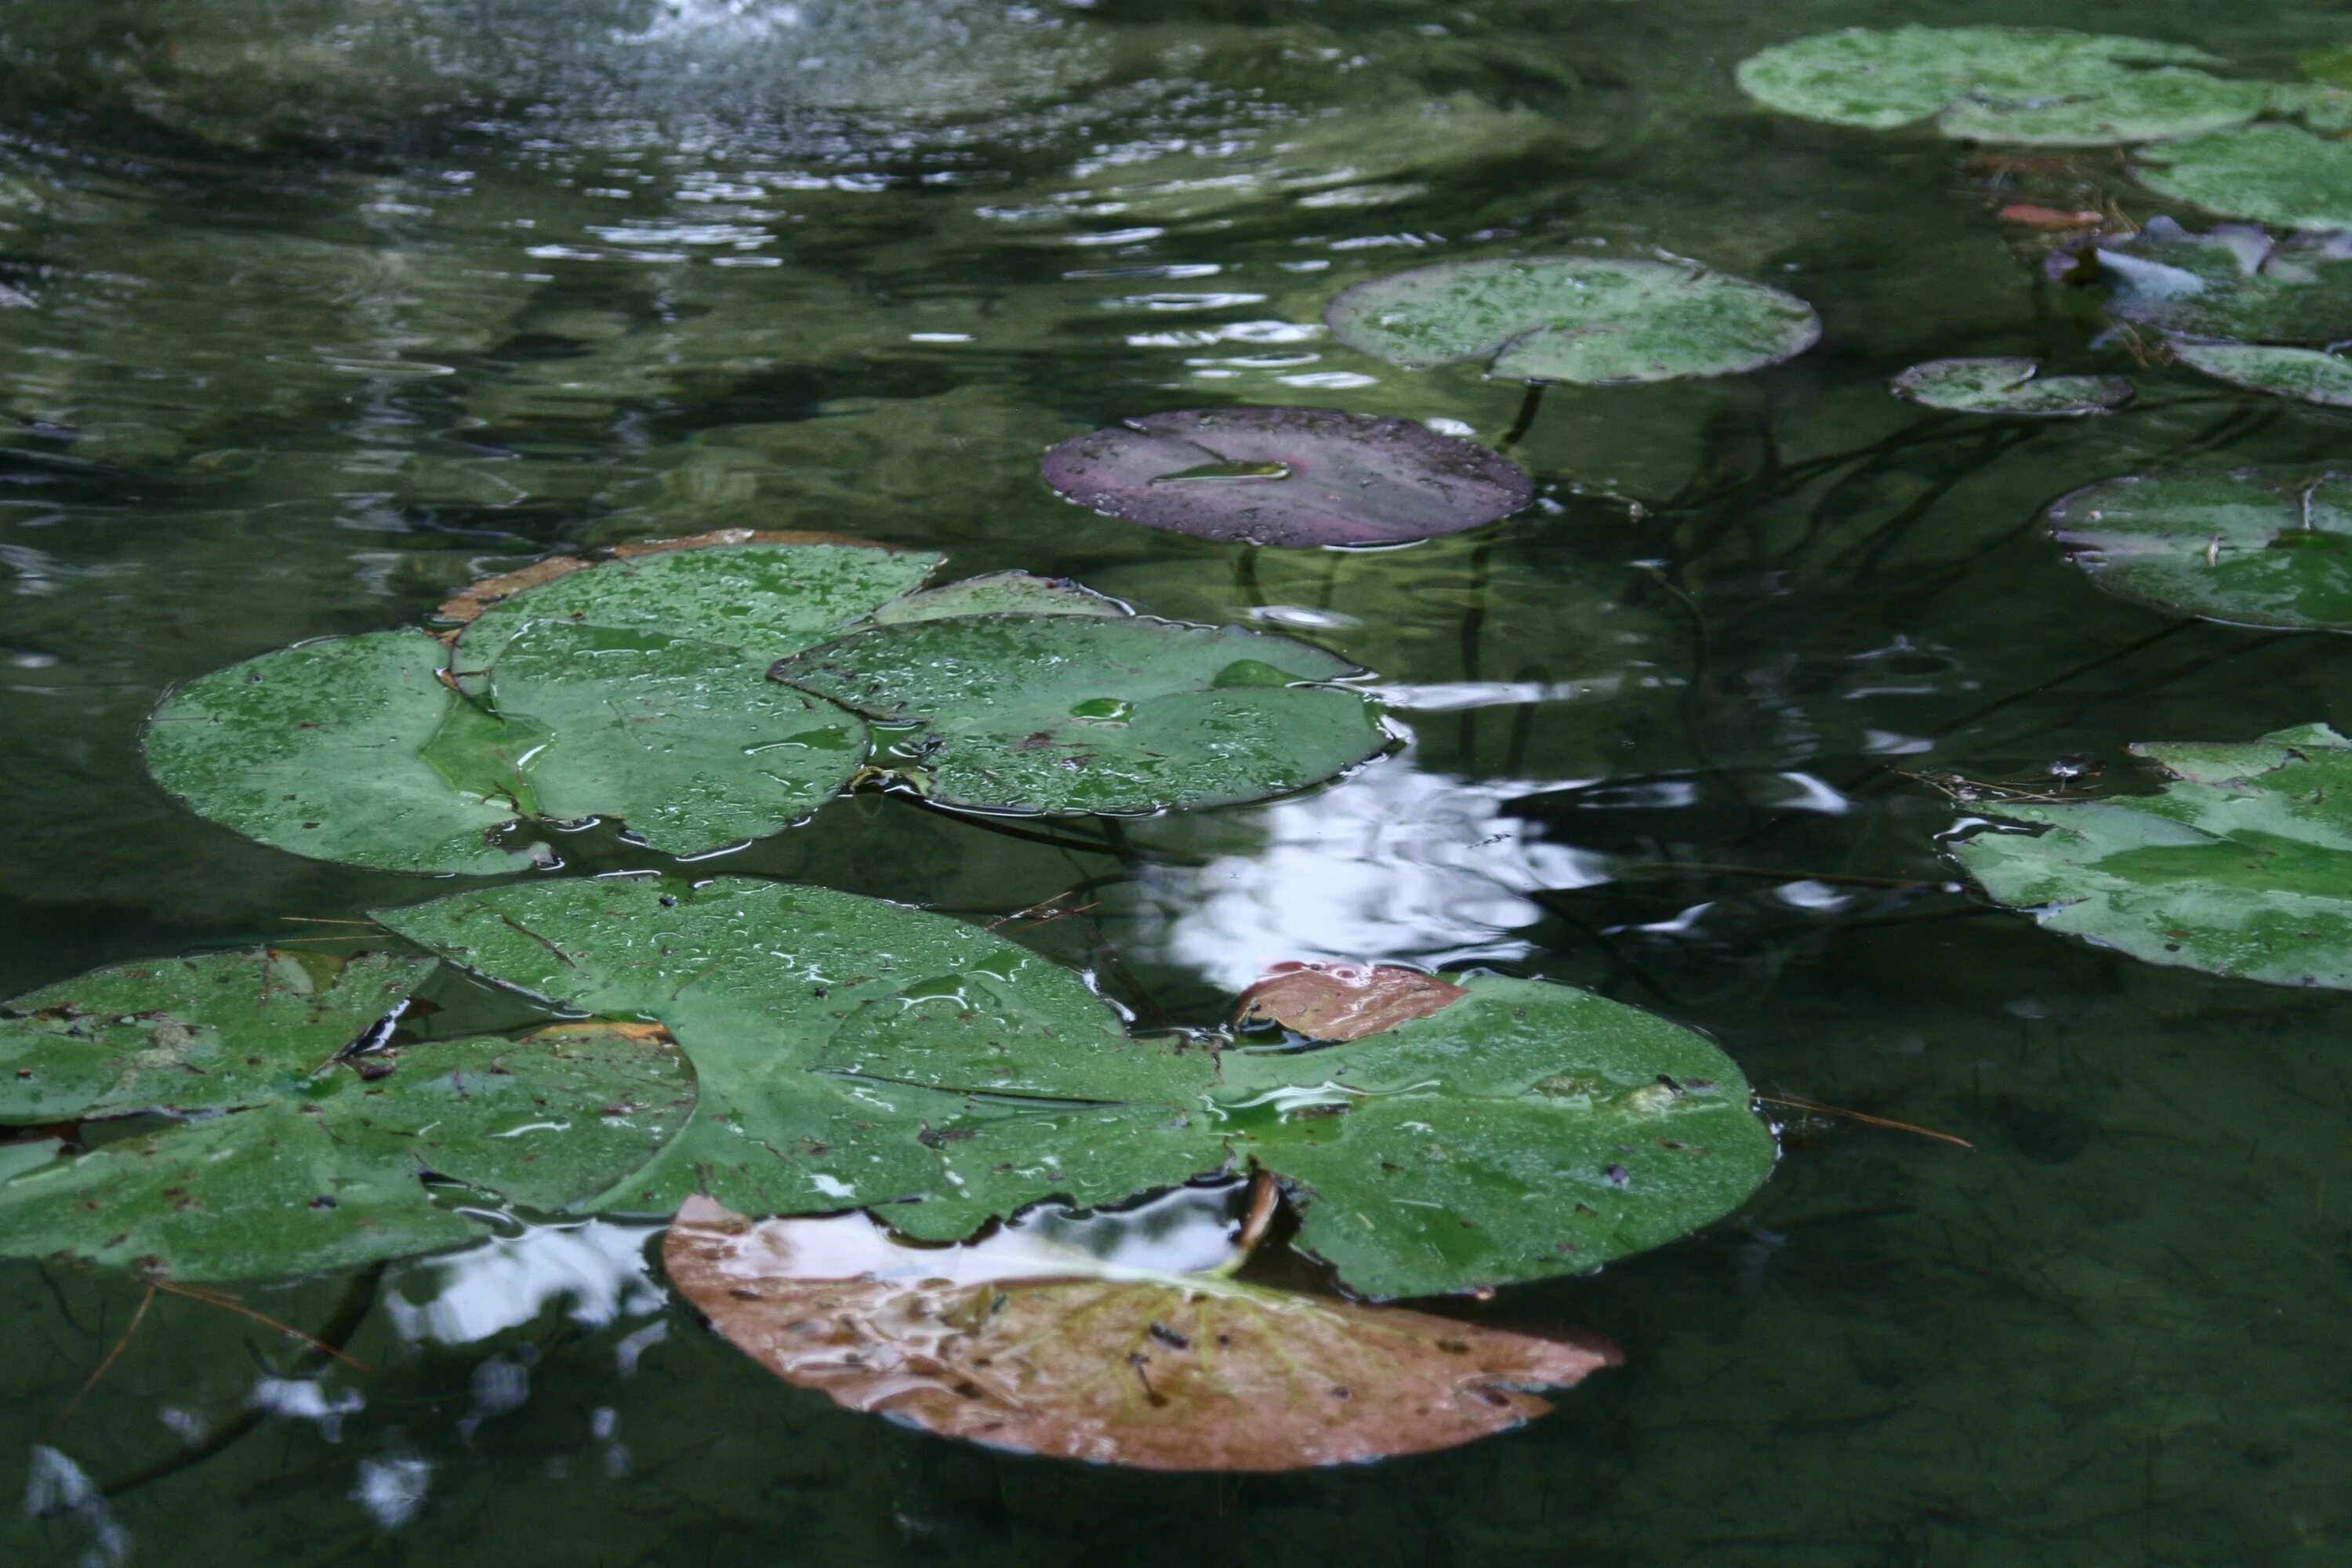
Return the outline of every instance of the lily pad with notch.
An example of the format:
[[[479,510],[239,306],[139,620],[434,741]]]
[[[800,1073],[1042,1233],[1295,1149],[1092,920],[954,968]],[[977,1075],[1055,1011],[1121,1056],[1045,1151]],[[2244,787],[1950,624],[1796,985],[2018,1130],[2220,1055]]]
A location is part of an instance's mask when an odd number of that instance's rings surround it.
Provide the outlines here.
[[[1979,808],[2019,827],[1984,830],[1952,844],[1952,854],[1996,902],[2032,915],[2046,929],[2081,937],[2147,962],[2284,985],[2352,989],[2352,742],[2323,724],[2278,731],[2249,744],[2140,744],[2132,749],[2163,769],[2168,779],[2161,793],[2062,804],[2001,804]]]
[[[1353,285],[1329,302],[1324,319],[1340,342],[1413,370],[1474,359],[1487,361],[1489,375],[1531,381],[1618,384],[1741,374],[1780,363],[1814,345],[1821,325],[1811,306],[1794,296],[1679,258],[1622,259],[1594,257],[1538,257],[1437,263]]]
[[[1158,1274],[1055,1243],[1022,1221],[966,1247],[910,1248],[862,1215],[752,1222],[699,1196],[689,1200],[664,1241],[663,1262],[672,1284],[729,1340],[785,1382],[822,1391],[842,1406],[1015,1452],[1154,1470],[1268,1472],[1434,1451],[1516,1426],[1550,1409],[1532,1390],[1568,1387],[1622,1356],[1599,1338],[1540,1339],[1418,1312],[1263,1289],[1212,1272]]]
[[[961,807],[1004,812],[1134,814],[1254,801],[1318,784],[1382,752],[1391,742],[1374,706],[1359,693],[1328,683],[1359,672],[1344,659],[1294,639],[1237,628],[1187,626],[1151,618],[1011,616],[960,618],[863,630],[776,664],[772,678],[880,721],[924,725],[920,738],[902,744],[903,767],[932,800]]]
[[[1894,378],[1890,389],[1905,400],[1940,411],[2025,417],[2075,417],[2108,414],[2130,402],[2135,393],[2130,383],[2121,378],[2084,375],[2041,377],[2039,362],[2024,357],[1986,357],[1939,360],[1911,366]]]
[[[1041,467],[1047,483],[1068,499],[1094,510],[1154,528],[1212,539],[1296,547],[1403,542],[1480,527],[1523,510],[1532,499],[1532,483],[1523,470],[1488,448],[1409,420],[1302,407],[1249,407],[1154,414],[1065,441],[1045,455]]]
[[[1933,120],[1942,134],[1958,139],[2059,146],[2095,146],[2198,135],[2249,121],[2270,106],[2271,84],[2222,79],[2192,68],[2219,62],[2196,47],[2146,39],[2050,28],[1907,26],[1887,30],[1858,28],[1816,35],[1762,50],[1739,64],[1737,81],[1748,96],[1780,112],[1832,124],[1885,130]]]
[[[2177,361],[2206,374],[2250,391],[2328,406],[2352,407],[2352,357],[2324,350],[2177,338],[2167,344]]]
[[[2352,481],[2334,473],[2290,480],[2248,468],[2232,471],[2124,478],[2095,484],[2062,498],[2048,513],[2053,532],[2074,562],[2108,592],[2176,612],[2230,624],[2310,630],[2352,631],[2352,512],[2342,494]]]

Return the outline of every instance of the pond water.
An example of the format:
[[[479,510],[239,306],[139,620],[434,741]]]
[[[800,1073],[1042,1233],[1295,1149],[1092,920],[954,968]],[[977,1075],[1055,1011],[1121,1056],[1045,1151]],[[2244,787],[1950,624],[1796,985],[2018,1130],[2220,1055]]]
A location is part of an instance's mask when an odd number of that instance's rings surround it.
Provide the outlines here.
[[[2035,231],[1995,217],[2012,199],[2204,218],[2134,184],[2113,152],[1999,151],[1767,114],[1730,75],[1753,50],[1843,25],[2048,23],[2199,44],[2249,76],[2294,80],[2300,55],[2352,41],[2352,3],[1500,0],[18,0],[0,16],[0,996],[131,957],[297,939],[449,885],[295,858],[194,817],[145,779],[139,726],[169,686],[294,640],[407,625],[460,585],[545,552],[737,526],[823,530],[948,551],[954,571],[1064,574],[1158,616],[1286,630],[1371,668],[1402,746],[1330,786],[1271,802],[1029,837],[869,791],[706,869],[814,883],[992,921],[1065,894],[1084,914],[1005,928],[1153,1022],[1210,1026],[1271,960],[1365,957],[1580,984],[1710,1033],[1783,1117],[1779,1169],[1728,1222],[1601,1271],[1441,1305],[1481,1323],[1610,1334],[1626,1355],[1523,1430],[1429,1458],[1276,1477],[1152,1476],[1000,1455],[854,1415],[762,1374],[671,1295],[638,1224],[546,1225],[460,1252],[243,1291],[247,1305],[346,1344],[362,1374],[216,1306],[165,1295],[104,1379],[56,1426],[142,1297],[120,1275],[0,1262],[0,1556],[33,1563],[1261,1563],[1861,1565],[2336,1564],[2352,1538],[2352,1176],[2347,999],[2150,966],[2044,931],[1969,893],[1937,843],[1963,810],[1914,774],[2147,787],[2126,743],[2343,721],[2352,652],[2339,638],[2179,621],[2100,591],[2036,526],[2053,498],[2112,475],[2336,458],[2347,416],[2133,362],[2089,302],[2044,280]],[[1319,313],[1344,285],[1453,257],[1659,247],[1797,292],[1825,322],[1817,349],[1754,375],[1549,391],[1514,455],[1538,478],[1534,507],[1493,528],[1397,549],[1248,552],[1091,515],[1040,482],[1046,446],[1134,415],[1224,404],[1302,404],[1414,418],[1491,439],[1514,423],[1524,388],[1465,366],[1408,372],[1332,342]],[[1921,360],[1995,353],[2137,377],[2139,405],[2110,418],[1968,424],[1889,397],[1887,378]],[[608,836],[566,852],[591,869],[671,864]],[[1811,1100],[1949,1134],[1968,1146],[1785,1104]]]

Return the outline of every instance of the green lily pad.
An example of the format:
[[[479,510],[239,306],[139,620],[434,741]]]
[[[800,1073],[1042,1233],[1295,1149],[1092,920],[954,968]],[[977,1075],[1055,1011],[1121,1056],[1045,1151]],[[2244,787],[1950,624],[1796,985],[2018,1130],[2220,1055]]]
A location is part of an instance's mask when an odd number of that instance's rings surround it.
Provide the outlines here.
[[[2086,258],[2115,287],[2105,309],[2119,318],[2170,333],[2244,342],[2327,343],[2352,337],[2352,247],[2335,236],[2297,236],[2277,242],[2257,226],[2221,225],[2205,234],[2193,234],[2168,218],[2158,217],[2136,236],[2100,241]]]
[[[165,1108],[181,1112],[231,1110],[271,1097],[307,1079],[377,1022],[402,1008],[414,986],[435,967],[434,960],[365,952],[347,961],[268,950],[244,950],[181,959],[139,961],[99,970],[0,1003],[0,1122],[43,1123]]]
[[[2049,512],[2050,527],[2074,561],[2107,591],[2172,611],[2232,624],[2305,629],[2352,630],[2352,514],[2339,500],[2347,481],[2336,474],[2292,484],[2251,468],[2235,471],[2118,479],[2088,487],[2063,498]]]
[[[1390,742],[1374,707],[1358,693],[1320,684],[1355,672],[1344,659],[1291,639],[1234,628],[1183,626],[1148,617],[990,616],[863,630],[777,664],[773,679],[835,700],[872,719],[925,725],[923,735],[899,748],[928,795],[940,802],[979,809],[1054,813],[1136,813],[1255,800],[1318,784],[1378,753]]]
[[[1769,1170],[1774,1149],[1734,1065],[1701,1037],[1601,997],[1540,983],[1472,977],[1452,1006],[1344,1046],[1211,1052],[1188,1040],[1134,1040],[1076,976],[974,926],[837,892],[723,879],[700,886],[644,879],[511,885],[379,916],[397,930],[502,984],[587,1010],[657,1017],[694,1061],[704,1101],[691,1129],[601,1205],[665,1212],[696,1191],[748,1212],[807,1213],[868,1205],[906,1233],[946,1240],[1045,1197],[1096,1205],[1253,1160],[1289,1180],[1304,1216],[1300,1245],[1334,1261],[1354,1289],[1380,1297],[1461,1289],[1588,1268],[1683,1234],[1736,1207]]]
[[[1439,263],[1358,284],[1339,294],[1327,308],[1324,320],[1339,342],[1412,369],[1474,359],[1490,360],[1489,374],[1519,379],[1609,385],[1739,374],[1780,363],[1813,346],[1822,329],[1811,306],[1791,295],[1679,259],[1622,260],[1591,257],[1551,257]]]
[[[2135,394],[2130,383],[2120,378],[2081,375],[2040,378],[2038,362],[2022,356],[1938,360],[1913,366],[1899,374],[1891,384],[1895,395],[1925,406],[1946,411],[2033,417],[2071,417],[2109,413],[2129,402]]]
[[[410,1046],[368,1058],[373,1077],[341,1063],[247,1108],[109,1142],[75,1159],[51,1161],[0,1183],[0,1248],[17,1256],[61,1256],[184,1280],[277,1277],[344,1267],[457,1245],[488,1236],[493,1216],[475,1205],[438,1201],[423,1179],[429,1172],[533,1207],[558,1208],[594,1194],[646,1161],[675,1134],[694,1104],[693,1081],[673,1047],[644,1031],[571,1025],[516,1040],[482,1037]]]
[[[446,777],[426,753],[458,700],[440,680],[446,650],[420,631],[394,631],[297,645],[203,677],[173,693],[155,711],[143,736],[147,765],[157,782],[197,813],[257,840],[310,858],[400,870],[497,874],[527,867],[529,857],[493,846],[488,836],[516,819],[520,808],[492,782]]]
[[[2308,230],[2352,230],[2352,145],[2293,125],[2263,122],[2184,142],[2142,149],[2138,155],[2137,177],[2153,191],[2223,215]]]
[[[1885,130],[1936,118],[1942,133],[1957,138],[2054,145],[2100,145],[2198,134],[2250,121],[2268,105],[2268,84],[2225,80],[2185,67],[2213,62],[2213,57],[2189,47],[2137,38],[2052,29],[1981,26],[1945,28],[1909,26],[1889,30],[1854,28],[1811,37],[1761,51],[1740,63],[1737,81],[1750,97],[1780,112],[1844,126]]]
[[[2143,744],[2132,749],[2160,765],[2171,778],[2160,794],[2056,805],[2005,804],[1983,809],[2041,832],[1983,831],[1952,846],[1955,856],[1994,900],[2033,914],[2045,928],[2082,937],[2147,962],[2280,984],[2352,988],[2352,743],[2323,724],[2278,731],[2250,744]]]
[[[906,595],[877,608],[870,618],[877,625],[902,625],[919,621],[994,614],[1072,615],[1112,618],[1132,615],[1132,610],[1120,601],[1066,579],[1040,577],[1022,571],[1008,571],[962,580]]]
[[[2249,390],[2324,405],[2352,407],[2352,358],[2324,351],[2268,345],[2175,339],[2168,344],[2176,360],[2204,374]]]

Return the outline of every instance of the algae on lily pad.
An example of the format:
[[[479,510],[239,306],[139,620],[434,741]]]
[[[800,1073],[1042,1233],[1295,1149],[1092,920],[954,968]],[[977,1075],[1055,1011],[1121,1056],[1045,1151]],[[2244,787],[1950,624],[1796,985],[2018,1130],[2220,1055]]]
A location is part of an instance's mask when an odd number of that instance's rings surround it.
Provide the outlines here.
[[[2252,743],[2141,744],[2132,748],[2171,775],[2162,793],[2060,804],[2003,804],[1983,807],[1987,813],[2041,831],[1979,831],[1952,847],[1957,858],[1997,902],[2033,914],[2045,928],[2082,937],[2147,962],[2280,984],[2352,989],[2352,742],[2323,724],[2278,731]]]
[[[2290,483],[2250,468],[2235,471],[2133,477],[2109,480],[2071,493],[2050,509],[2049,526],[2072,559],[2109,592],[2179,613],[2237,625],[2352,631],[2352,510],[2342,503],[2347,479],[2332,474]]]
[[[2123,320],[2173,333],[2246,342],[2327,343],[2352,337],[2352,242],[2342,236],[2293,236],[2282,241],[2250,225],[2220,225],[2205,234],[2192,233],[2168,217],[2157,217],[2137,235],[2103,239],[2068,268],[2068,277],[2080,276],[2079,260],[2089,260],[2115,286],[2105,309]]]
[[[2204,374],[2245,389],[2324,405],[2352,408],[2352,358],[2335,353],[2313,349],[2174,338],[2168,344],[2175,360]]]
[[[2109,413],[2129,402],[2134,395],[2131,384],[2120,378],[2083,375],[2040,377],[2038,362],[2022,356],[1938,360],[1915,365],[1898,374],[1890,385],[1896,395],[1923,406],[1944,411],[2028,417],[2070,417]]]
[[[909,1247],[862,1215],[753,1222],[700,1196],[690,1199],[664,1239],[663,1262],[671,1283],[729,1340],[783,1381],[821,1391],[845,1408],[880,1413],[918,1429],[1022,1453],[1153,1470],[1268,1472],[1439,1450],[1517,1426],[1551,1408],[1530,1390],[1566,1387],[1622,1358],[1606,1340],[1536,1338],[1409,1310],[1269,1289],[1206,1272],[1159,1273],[1097,1258],[1017,1223],[981,1241],[957,1247]]]
[[[1414,422],[1317,408],[1247,407],[1154,414],[1066,440],[1045,455],[1041,471],[1053,488],[1080,506],[1150,527],[1213,539],[1299,547],[1402,542],[1476,528],[1519,511],[1532,500],[1532,482],[1519,468],[1488,448]]]
[[[1778,111],[1838,125],[1886,130],[1934,118],[1943,133],[1955,138],[2060,146],[2092,146],[2200,134],[2249,121],[2268,107],[2269,84],[2222,79],[2189,67],[2216,63],[2212,56],[2187,45],[2050,28],[1907,26],[1889,30],[1857,28],[1810,37],[1760,51],[1739,65],[1737,81],[1750,97]]]
[[[862,630],[776,664],[772,678],[886,722],[923,724],[921,735],[898,744],[906,766],[930,799],[980,810],[1050,813],[1140,813],[1258,800],[1323,782],[1384,751],[1390,741],[1374,706],[1358,692],[1325,684],[1357,672],[1346,660],[1293,639],[1236,628],[1185,626],[1151,618],[1014,616],[950,619]]]
[[[449,777],[430,753],[459,699],[441,680],[447,651],[428,635],[414,630],[381,632],[298,645],[202,677],[166,698],[143,734],[146,761],[157,783],[203,816],[264,843],[315,858],[401,870],[497,874],[528,867],[529,856],[494,846],[488,836],[523,815],[523,807],[492,773]]]
[[[1593,257],[1538,257],[1439,263],[1360,283],[1339,293],[1326,309],[1325,321],[1339,342],[1413,370],[1467,360],[1486,360],[1491,376],[1609,385],[1733,374],[1780,363],[1813,346],[1822,328],[1811,306],[1792,295],[1680,259],[1619,259]]]
[[[2336,231],[2352,229],[2352,144],[2288,124],[2264,123],[2221,132],[2188,142],[2140,150],[2138,177],[2150,189],[2223,215],[2302,229]]]

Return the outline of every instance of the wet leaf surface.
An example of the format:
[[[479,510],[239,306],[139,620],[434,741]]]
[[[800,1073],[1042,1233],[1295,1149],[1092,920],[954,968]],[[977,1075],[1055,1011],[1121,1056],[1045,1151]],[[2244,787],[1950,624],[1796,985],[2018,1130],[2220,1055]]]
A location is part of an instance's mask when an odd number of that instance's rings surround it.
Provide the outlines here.
[[[1446,1448],[1517,1426],[1550,1409],[1530,1390],[1570,1386],[1621,1357],[1605,1340],[1538,1340],[1415,1312],[1267,1290],[1209,1275],[1123,1277],[1079,1252],[1047,1253],[1014,1230],[964,1248],[908,1248],[863,1216],[755,1223],[697,1197],[680,1213],[663,1247],[669,1279],[731,1342],[785,1381],[821,1391],[846,1408],[884,1414],[923,1430],[1024,1453],[1160,1470],[1279,1471]]]
[[[2294,125],[2265,123],[2221,132],[2187,142],[2140,150],[2137,175],[2151,190],[2222,215],[2300,229],[2335,231],[2352,229],[2352,145]]]
[[[1001,616],[936,621],[862,631],[776,665],[773,679],[830,699],[877,721],[924,723],[925,734],[899,751],[934,800],[986,810],[1055,813],[1137,813],[1256,800],[1318,784],[1376,754],[1390,743],[1373,706],[1355,692],[1318,684],[1356,673],[1345,660],[1292,639],[1234,628],[1183,626],[1147,617]]]
[[[479,1205],[437,1199],[423,1179],[430,1172],[538,1209],[562,1208],[600,1192],[669,1142],[694,1105],[694,1081],[673,1046],[643,1031],[582,1024],[515,1039],[481,1037],[410,1045],[369,1059],[369,1072],[341,1063],[247,1108],[110,1142],[82,1155],[45,1164],[0,1183],[0,1247],[16,1256],[59,1256],[189,1281],[289,1276],[432,1250],[483,1237],[499,1216]]]
[[[2323,724],[2273,732],[2252,744],[2144,743],[2132,748],[2170,775],[2162,793],[2065,804],[2005,804],[1983,808],[1990,815],[2042,831],[1980,831],[1953,846],[1955,857],[1995,901],[2032,914],[2047,929],[2085,938],[2147,962],[2286,985],[2352,988],[2352,743]]]
[[[1118,617],[1133,613],[1125,604],[1065,578],[1043,577],[1017,570],[965,579],[907,595],[877,608],[871,618],[877,625],[902,625],[920,621],[992,614],[1065,615]]]
[[[1041,468],[1049,485],[1081,506],[1148,526],[1213,539],[1299,547],[1405,542],[1475,528],[1518,511],[1532,500],[1532,484],[1522,470],[1487,448],[1408,419],[1381,418],[1327,409],[1259,407],[1156,414],[1065,441],[1045,455]]]
[[[267,950],[241,950],[181,959],[139,961],[99,970],[0,1003],[0,1121],[37,1123],[165,1109],[182,1112],[231,1110],[288,1091],[404,1003],[435,960],[363,952],[345,961]]]
[[[2329,343],[2352,335],[2352,247],[2341,237],[2296,235],[2280,240],[2250,225],[2221,225],[2203,234],[2191,233],[2168,218],[2158,217],[2136,235],[2101,240],[2089,257],[2114,287],[2106,310],[2123,320],[2176,333],[2248,342]]]
[[[1488,360],[1492,376],[1604,385],[1733,374],[1780,363],[1810,348],[1820,338],[1820,322],[1810,305],[1791,295],[1682,260],[1619,260],[1587,256],[1444,262],[1357,284],[1332,300],[1324,320],[1341,342],[1413,370],[1467,360]]]
[[[1312,1039],[1341,1042],[1380,1033],[1407,1020],[1430,1016],[1466,994],[1464,990],[1419,971],[1394,966],[1289,963],[1272,965],[1267,977],[1243,993],[1235,1014],[1244,1023],[1271,1022]]]
[[[2336,475],[2285,480],[2252,468],[2231,472],[2130,477],[2093,485],[2062,499],[2048,514],[2052,531],[2074,561],[2104,589],[2163,608],[2233,624],[2306,629],[2352,630],[2352,518],[2339,498],[2347,481]]]
[[[1737,80],[1750,97],[1777,111],[1841,125],[1885,130],[1934,118],[1942,132],[1953,138],[2061,146],[2092,146],[2192,135],[2248,121],[2268,106],[2268,84],[2221,79],[2189,67],[2217,62],[2202,50],[2179,44],[2056,29],[1987,26],[1944,28],[1910,26],[1889,30],[1850,28],[1768,48],[1740,63]]]
[[[2131,401],[2135,392],[2129,383],[2120,378],[2084,375],[2040,377],[2038,362],[2022,356],[1937,360],[1910,367],[1893,379],[1892,391],[1907,401],[1945,411],[2030,417],[2073,417],[2109,413]]]
[[[2168,345],[2176,360],[2197,371],[2249,390],[2328,406],[2352,406],[2352,359],[2330,352],[2268,345],[2175,339]]]

